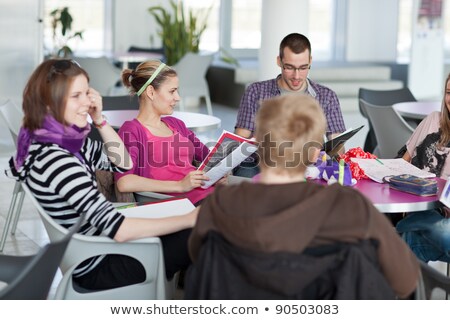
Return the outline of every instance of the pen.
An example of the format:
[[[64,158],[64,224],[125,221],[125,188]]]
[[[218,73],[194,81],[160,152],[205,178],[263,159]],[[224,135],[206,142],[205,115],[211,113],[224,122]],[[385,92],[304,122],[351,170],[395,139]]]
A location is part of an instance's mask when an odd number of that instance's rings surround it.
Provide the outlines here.
[[[385,164],[377,158],[375,158],[376,161],[383,165]]]

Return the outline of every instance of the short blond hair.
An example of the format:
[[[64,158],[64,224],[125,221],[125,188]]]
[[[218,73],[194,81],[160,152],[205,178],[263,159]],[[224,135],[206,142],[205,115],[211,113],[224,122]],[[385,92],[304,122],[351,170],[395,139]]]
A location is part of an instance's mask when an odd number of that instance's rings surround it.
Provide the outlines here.
[[[260,159],[260,164],[261,170],[272,168],[279,172],[284,172],[290,174],[300,173],[306,170],[306,166],[310,164],[310,152],[321,148],[326,127],[326,120],[322,110],[318,102],[312,97],[302,94],[290,94],[262,101],[256,117],[256,123],[255,138],[260,142],[258,152]]]

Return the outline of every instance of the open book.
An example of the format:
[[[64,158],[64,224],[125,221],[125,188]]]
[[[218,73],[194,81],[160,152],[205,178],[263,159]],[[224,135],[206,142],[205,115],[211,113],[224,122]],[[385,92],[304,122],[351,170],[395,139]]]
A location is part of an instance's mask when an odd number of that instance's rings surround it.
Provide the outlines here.
[[[383,178],[388,176],[404,174],[408,174],[423,178],[432,178],[436,176],[434,173],[427,172],[416,167],[410,163],[401,158],[395,159],[369,159],[351,158],[351,161],[357,163],[368,177],[376,182],[383,183]]]
[[[144,203],[133,203],[120,206],[115,208],[126,217],[143,218],[161,218],[186,214],[192,211],[196,207],[186,198],[180,198],[175,197],[171,198],[160,200],[156,202]]]
[[[216,143],[199,167],[199,170],[203,170],[210,180],[206,181],[202,188],[207,188],[215,183],[257,150],[257,142],[252,140],[247,139],[232,133],[224,130]]]
[[[350,129],[344,132],[330,140],[326,141],[324,144],[323,149],[327,155],[328,154],[331,157],[335,156],[339,150],[344,144],[347,141],[352,137],[365,126],[363,125],[355,129]]]

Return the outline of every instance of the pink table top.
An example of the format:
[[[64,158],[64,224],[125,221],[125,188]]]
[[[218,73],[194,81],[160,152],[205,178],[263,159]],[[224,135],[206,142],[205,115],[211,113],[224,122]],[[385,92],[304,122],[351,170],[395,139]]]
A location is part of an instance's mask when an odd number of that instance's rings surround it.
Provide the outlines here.
[[[439,200],[441,194],[447,181],[440,178],[431,178],[437,181],[438,187],[438,192],[436,196],[429,196],[423,197],[400,191],[389,188],[388,184],[384,183],[378,183],[372,180],[366,179],[359,180],[356,185],[349,187],[357,190],[372,202],[372,203],[380,212],[387,213],[410,212],[427,210],[442,207],[443,205]],[[327,181],[320,179],[322,180],[308,180],[311,182],[317,183],[325,185]],[[259,177],[258,175],[253,178],[242,178],[250,181],[259,181]]]
[[[387,184],[382,184],[366,179],[361,180],[353,187],[366,196],[374,205],[380,211],[385,213],[402,212],[407,212],[427,210],[443,206],[439,199],[441,193],[445,185],[446,180],[438,178],[434,178],[438,184],[438,194],[434,196],[423,197],[391,189]]]
[[[441,101],[417,101],[415,102],[407,102],[397,103],[393,105],[393,109],[397,111],[402,116],[414,119],[419,119],[419,120],[423,119],[428,115],[434,111],[441,111]]]

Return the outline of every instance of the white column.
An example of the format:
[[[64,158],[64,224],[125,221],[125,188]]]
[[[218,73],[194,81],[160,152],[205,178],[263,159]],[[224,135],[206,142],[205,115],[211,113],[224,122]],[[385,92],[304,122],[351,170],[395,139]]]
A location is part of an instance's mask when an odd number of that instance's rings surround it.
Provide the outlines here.
[[[280,69],[275,62],[279,52],[279,45],[281,41],[287,34],[295,32],[308,36],[308,18],[309,14],[308,9],[308,0],[264,0],[262,3],[261,47],[259,51],[259,61],[258,80],[265,80],[276,77],[280,73]]]
[[[432,12],[429,12],[430,16],[423,16],[419,17],[418,11],[421,0],[415,0],[413,11],[413,28],[412,35],[411,58],[409,66],[408,79],[408,85],[415,97],[420,100],[441,100],[444,86],[443,80],[444,76],[444,32],[442,24],[442,11],[441,18],[431,16]]]

